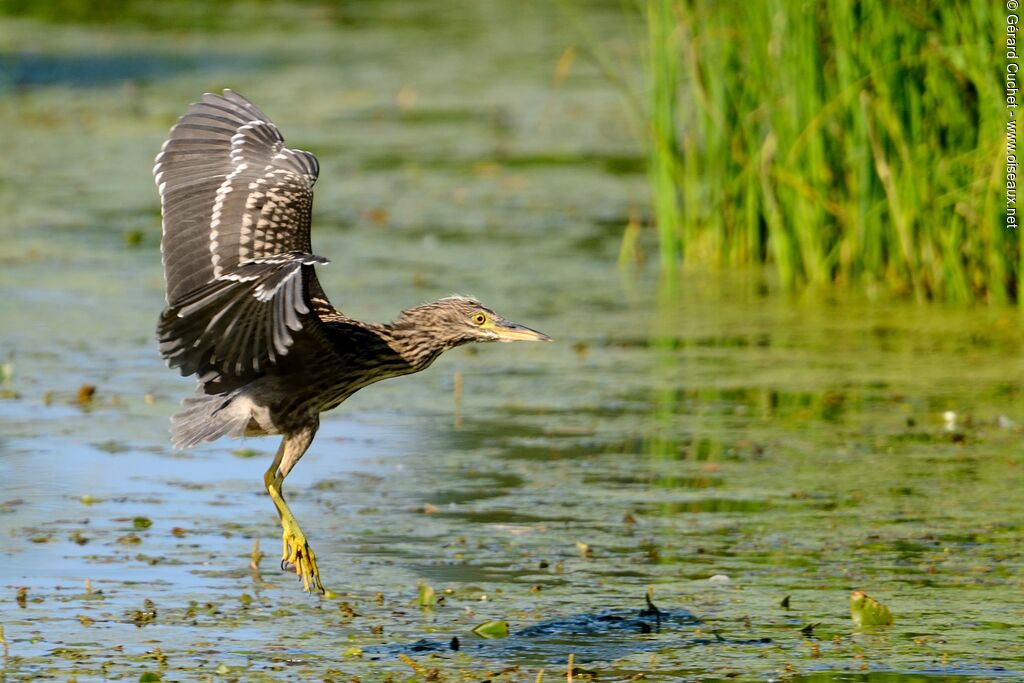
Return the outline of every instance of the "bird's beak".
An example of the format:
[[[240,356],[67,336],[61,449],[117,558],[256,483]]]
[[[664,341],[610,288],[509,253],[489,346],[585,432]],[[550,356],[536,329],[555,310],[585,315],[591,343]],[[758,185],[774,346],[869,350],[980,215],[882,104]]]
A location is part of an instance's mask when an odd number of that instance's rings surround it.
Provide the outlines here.
[[[498,336],[497,341],[505,342],[518,341],[544,341],[548,342],[553,341],[549,336],[525,326],[515,323],[507,321],[495,322],[492,329]]]

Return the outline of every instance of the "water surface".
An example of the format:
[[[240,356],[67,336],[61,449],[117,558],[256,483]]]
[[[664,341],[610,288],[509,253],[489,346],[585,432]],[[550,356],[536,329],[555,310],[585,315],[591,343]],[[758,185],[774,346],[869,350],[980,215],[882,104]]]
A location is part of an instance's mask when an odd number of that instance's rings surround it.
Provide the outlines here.
[[[450,680],[558,680],[573,653],[580,678],[671,680],[931,681],[1016,680],[1024,676],[1021,323],[1014,310],[955,310],[785,297],[761,274],[687,273],[675,294],[661,293],[647,265],[626,273],[615,266],[622,226],[647,203],[642,159],[622,96],[579,51],[565,79],[554,76],[567,47],[583,45],[577,22],[611,55],[628,61],[632,27],[614,2],[567,14],[542,3],[447,3],[359,3],[337,17],[303,6],[285,22],[183,35],[130,22],[116,28],[5,19],[0,105],[8,163],[0,165],[0,361],[9,377],[0,387],[0,619],[8,645],[3,674],[10,679],[131,679],[150,671],[172,679],[296,680],[440,676]],[[383,320],[405,306],[456,292],[474,294],[509,317],[550,333],[558,344],[467,348],[451,352],[426,373],[378,384],[324,417],[316,443],[287,480],[286,490],[337,600],[304,595],[295,577],[278,571],[279,526],[261,478],[277,444],[271,439],[218,443],[180,454],[167,444],[167,419],[190,388],[158,359],[151,332],[162,303],[157,196],[148,173],[152,157],[176,116],[203,90],[237,88],[273,116],[291,143],[320,156],[314,244],[331,262],[320,277],[335,303],[354,316]],[[688,615],[651,630],[581,628],[605,614],[632,620],[649,588],[661,610]],[[885,601],[897,617],[892,628],[854,630],[846,599],[857,588]],[[508,620],[514,635],[505,641],[477,641],[471,628],[490,619]],[[420,580],[445,598],[432,610],[415,605]],[[248,566],[256,539],[266,555],[256,572]],[[90,404],[76,400],[83,383],[98,387]],[[464,389],[458,406],[452,393],[457,373]]]

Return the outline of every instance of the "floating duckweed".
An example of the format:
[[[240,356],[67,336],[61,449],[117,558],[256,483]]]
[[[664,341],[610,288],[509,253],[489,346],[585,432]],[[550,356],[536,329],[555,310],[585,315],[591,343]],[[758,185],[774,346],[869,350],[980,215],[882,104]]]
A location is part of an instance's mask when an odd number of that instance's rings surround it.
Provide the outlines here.
[[[142,516],[138,516],[133,518],[132,522],[135,529],[141,530],[149,528],[152,526],[152,521],[148,518]]]

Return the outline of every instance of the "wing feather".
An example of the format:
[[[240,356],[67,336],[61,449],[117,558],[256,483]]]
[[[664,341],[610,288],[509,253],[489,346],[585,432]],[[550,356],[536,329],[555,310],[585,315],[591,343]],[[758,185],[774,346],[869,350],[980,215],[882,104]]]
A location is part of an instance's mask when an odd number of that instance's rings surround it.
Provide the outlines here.
[[[293,334],[301,331],[311,316],[306,296],[305,272],[316,264],[327,264],[327,259],[302,252],[292,252],[251,260],[181,298],[178,303],[165,309],[157,328],[161,352],[172,367],[179,368],[183,375],[208,372],[212,369],[223,375],[245,377],[264,370],[281,356],[286,355],[294,340]]]
[[[280,131],[258,108],[238,94],[226,89],[221,95],[207,93],[175,124],[155,161],[153,170],[161,199],[163,234],[161,245],[167,288],[167,304],[157,329],[162,355],[184,375],[199,374],[202,382],[231,382],[254,376],[286,354],[303,327],[321,322],[321,316],[340,316],[323,294],[312,267],[327,261],[312,254],[310,233],[313,187],[320,169],[314,155],[286,147]]]
[[[313,187],[320,168],[313,154],[286,147],[280,131],[259,109],[238,94],[226,89],[221,95],[207,93],[178,121],[155,161],[154,173],[160,193],[163,217],[162,249],[167,285],[167,302],[172,305],[185,295],[250,260],[295,251],[311,252],[310,229]]]

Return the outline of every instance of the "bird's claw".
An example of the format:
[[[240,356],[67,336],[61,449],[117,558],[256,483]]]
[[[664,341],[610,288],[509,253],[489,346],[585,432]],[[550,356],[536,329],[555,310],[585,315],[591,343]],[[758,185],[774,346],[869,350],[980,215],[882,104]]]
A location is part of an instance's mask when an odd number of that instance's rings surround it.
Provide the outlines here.
[[[315,555],[299,528],[289,529],[286,524],[283,533],[283,548],[281,564],[282,570],[293,571],[301,578],[306,592],[310,592],[311,588],[324,595],[325,589],[320,578]]]

